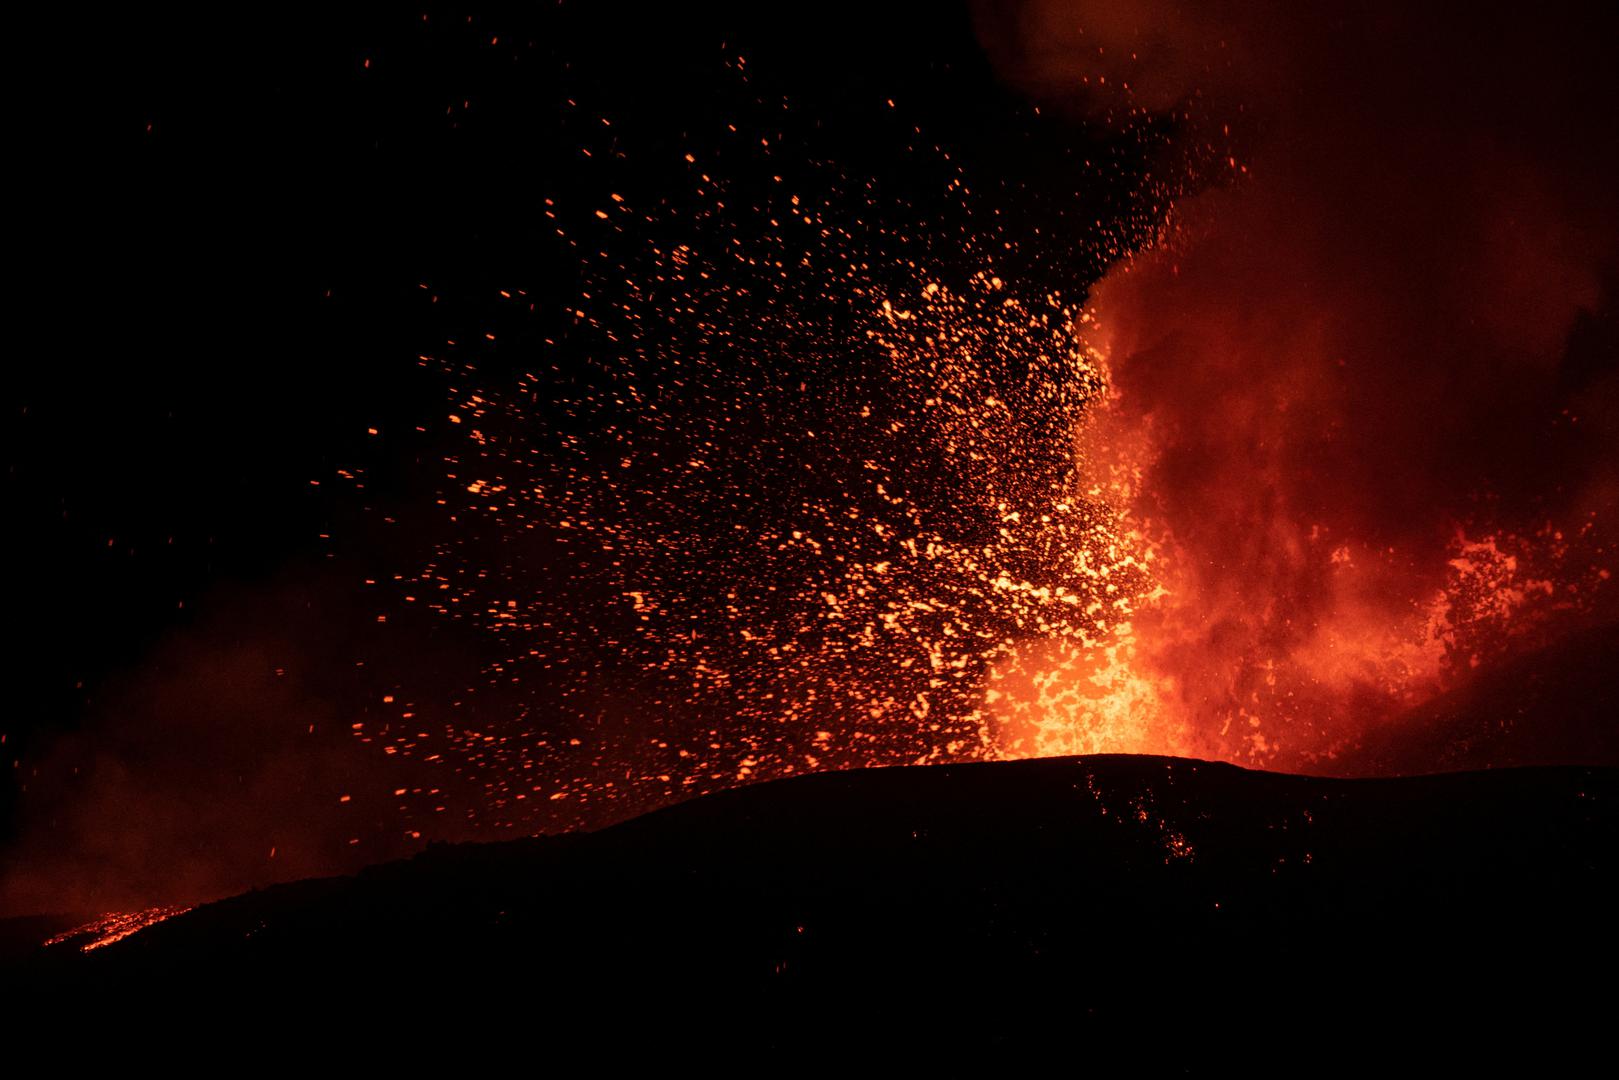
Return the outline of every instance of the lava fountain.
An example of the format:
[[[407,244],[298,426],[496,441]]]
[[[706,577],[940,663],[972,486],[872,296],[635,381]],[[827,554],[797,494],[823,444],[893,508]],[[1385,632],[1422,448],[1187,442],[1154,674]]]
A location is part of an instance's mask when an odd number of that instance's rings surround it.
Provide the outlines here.
[[[1153,245],[1119,261],[1091,293],[1087,339],[1110,372],[1105,405],[1084,419],[1098,481],[1128,475],[1112,506],[1152,553],[1156,599],[1136,610],[1106,665],[1036,659],[1023,696],[1051,727],[1080,733],[1035,743],[1084,747],[1096,717],[1165,709],[1182,740],[1146,739],[1137,750],[1173,746],[1204,756],[1279,768],[1331,771],[1333,757],[1408,708],[1513,652],[1614,614],[1607,582],[1618,459],[1615,356],[1591,328],[1612,316],[1619,216],[1614,116],[1597,112],[1587,126],[1566,121],[1594,101],[1612,101],[1613,78],[1575,8],[1555,4],[1527,26],[1515,13],[1474,13],[1464,34],[1439,15],[1396,5],[1331,5],[1324,11],[1255,1],[1185,12],[1172,5],[1035,0],[986,30],[1003,69],[1039,97],[1116,123],[1172,115],[1183,131],[1175,166],[1194,178]]]

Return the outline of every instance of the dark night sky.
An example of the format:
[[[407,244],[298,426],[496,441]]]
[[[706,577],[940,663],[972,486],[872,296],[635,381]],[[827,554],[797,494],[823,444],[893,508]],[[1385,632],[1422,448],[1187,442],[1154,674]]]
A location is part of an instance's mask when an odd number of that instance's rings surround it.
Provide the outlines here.
[[[542,198],[598,200],[604,190],[657,192],[667,180],[642,152],[706,135],[728,119],[772,113],[787,139],[907,196],[932,184],[939,164],[912,145],[927,140],[994,185],[983,199],[1026,237],[1058,235],[1064,284],[1082,287],[1100,268],[1071,254],[1097,249],[1096,222],[1117,217],[1130,196],[1136,151],[1035,111],[996,78],[977,43],[966,4],[833,5],[775,15],[748,3],[649,14],[643,4],[570,4],[494,7],[236,9],[205,18],[125,13],[91,31],[42,29],[19,159],[25,244],[6,403],[6,552],[15,643],[7,652],[3,832],[16,832],[19,792],[72,782],[39,772],[106,751],[140,769],[173,752],[120,715],[155,677],[171,688],[230,676],[206,650],[296,640],[304,693],[340,713],[376,690],[350,659],[418,666],[434,655],[454,682],[463,646],[453,640],[382,661],[357,582],[397,562],[401,543],[374,522],[424,496],[434,435],[416,428],[442,412],[443,387],[415,363],[429,343],[495,327],[500,341],[481,356],[487,367],[524,362],[555,313],[517,321],[488,300],[502,287],[565,297],[577,289],[580,267],[542,215]],[[224,728],[196,689],[197,765],[225,773],[239,765],[212,745]],[[608,154],[582,158],[579,145],[602,145],[595,114],[616,118]],[[332,485],[335,469],[365,470],[365,493]],[[918,222],[940,209],[925,198],[911,202]],[[81,756],[50,756],[65,734]],[[1042,258],[1033,242],[1008,260]]]

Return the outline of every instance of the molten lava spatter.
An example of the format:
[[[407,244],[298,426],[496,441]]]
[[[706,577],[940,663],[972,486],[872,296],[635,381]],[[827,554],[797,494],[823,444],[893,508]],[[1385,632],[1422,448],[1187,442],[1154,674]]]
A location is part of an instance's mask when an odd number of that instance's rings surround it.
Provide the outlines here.
[[[542,326],[517,371],[485,373],[477,358],[492,334],[452,341],[422,358],[450,387],[440,519],[422,532],[443,537],[423,563],[395,579],[397,601],[477,629],[499,654],[459,703],[424,705],[408,685],[389,696],[398,721],[356,729],[391,753],[437,759],[486,791],[480,820],[532,828],[595,822],[721,787],[813,770],[1103,749],[1173,751],[1181,745],[1139,707],[1140,681],[1128,672],[1133,608],[1153,588],[1150,556],[1086,468],[1078,429],[1108,389],[1101,358],[1084,344],[1085,307],[1051,286],[1003,278],[996,264],[1025,241],[975,204],[966,171],[918,138],[943,186],[940,217],[901,228],[915,214],[865,180],[807,155],[781,176],[782,142],[755,135],[759,158],[739,174],[709,153],[669,149],[685,161],[688,190],[640,197],[604,191],[599,204],[569,208],[547,198],[547,213],[587,268],[576,298],[505,289],[501,301]],[[1051,662],[1098,672],[1100,689],[1054,707],[1023,673]],[[1119,223],[1118,249],[1151,221]]]
[[[1320,255],[1281,220],[1251,221],[1280,181],[1237,158],[1232,130],[1178,152],[1181,186],[1143,178],[1156,194],[1079,263],[1115,262],[1091,295],[1000,266],[1029,242],[972,196],[973,177],[916,132],[917,154],[934,161],[948,210],[928,216],[774,131],[729,125],[740,152],[661,147],[685,171],[682,190],[602,193],[578,205],[544,199],[559,242],[582,267],[577,295],[501,289],[501,308],[533,322],[516,361],[489,362],[492,331],[455,336],[420,358],[450,389],[433,552],[394,578],[396,602],[475,629],[494,657],[458,701],[432,702],[402,684],[386,703],[398,718],[355,729],[387,752],[442,764],[482,793],[469,821],[531,830],[598,823],[705,791],[798,772],[874,765],[1092,752],[1180,753],[1281,769],[1325,771],[1367,731],[1600,606],[1607,574],[1599,511],[1548,507],[1537,523],[1493,511],[1489,489],[1476,485],[1426,520],[1412,520],[1415,487],[1379,454],[1379,425],[1394,425],[1404,452],[1421,445],[1405,400],[1382,418],[1383,394],[1427,392],[1381,374],[1357,383],[1342,314],[1278,318],[1263,293],[1232,300],[1230,287],[1270,265],[1218,217],[1224,206],[1285,258]],[[436,789],[396,792],[411,821],[440,806]],[[1143,129],[1158,112],[1140,103],[1108,117]],[[1191,132],[1212,131],[1205,115],[1169,110]]]
[[[421,573],[403,580],[406,597],[500,637],[512,650],[493,672],[575,712],[565,738],[521,724],[454,740],[475,761],[503,754],[520,772],[495,779],[497,800],[583,803],[680,794],[806,770],[1056,751],[1069,744],[1125,749],[1143,741],[1135,729],[1085,718],[1088,735],[1019,732],[1026,695],[1006,682],[1020,655],[1121,658],[1133,605],[1151,580],[1145,558],[1075,468],[1070,430],[1106,383],[1075,332],[1081,311],[1053,294],[1024,302],[996,276],[981,271],[955,287],[930,279],[907,293],[862,281],[849,289],[839,363],[852,372],[812,394],[769,334],[664,360],[681,371],[679,394],[627,363],[575,406],[593,421],[588,435],[548,428],[529,407],[536,383],[523,376],[515,393],[466,393],[456,413],[472,447],[454,459],[454,497],[476,535],[447,543]],[[689,256],[659,284],[665,295],[704,266]],[[587,769],[559,777],[552,767],[589,743]],[[631,344],[647,332],[632,321],[613,336]]]

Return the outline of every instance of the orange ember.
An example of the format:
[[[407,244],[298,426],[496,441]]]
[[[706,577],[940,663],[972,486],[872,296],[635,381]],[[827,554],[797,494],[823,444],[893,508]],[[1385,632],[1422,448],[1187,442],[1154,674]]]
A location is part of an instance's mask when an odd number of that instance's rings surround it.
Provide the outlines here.
[[[81,952],[89,952],[116,943],[156,924],[190,911],[191,906],[160,906],[125,912],[110,912],[83,924],[57,934],[44,941],[41,947],[49,947],[69,943],[75,944]]]

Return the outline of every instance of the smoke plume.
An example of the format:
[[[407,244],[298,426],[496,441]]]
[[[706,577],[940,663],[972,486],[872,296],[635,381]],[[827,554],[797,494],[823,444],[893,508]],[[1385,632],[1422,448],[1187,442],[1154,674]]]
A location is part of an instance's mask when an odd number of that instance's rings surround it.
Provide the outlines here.
[[[1087,437],[1099,478],[1113,478],[1147,541],[1156,546],[1165,595],[1136,619],[1138,654],[1158,674],[1196,752],[1281,766],[1311,767],[1353,742],[1357,732],[1514,647],[1599,616],[1616,488],[1614,290],[1619,240],[1619,156],[1612,18],[1564,5],[1482,11],[1390,3],[1115,3],[1036,0],[979,9],[981,38],[1004,74],[1039,100],[1121,124],[1173,118],[1176,156],[1158,170],[1181,190],[1159,244],[1117,264],[1092,292],[1097,346],[1110,361],[1115,400]]]

